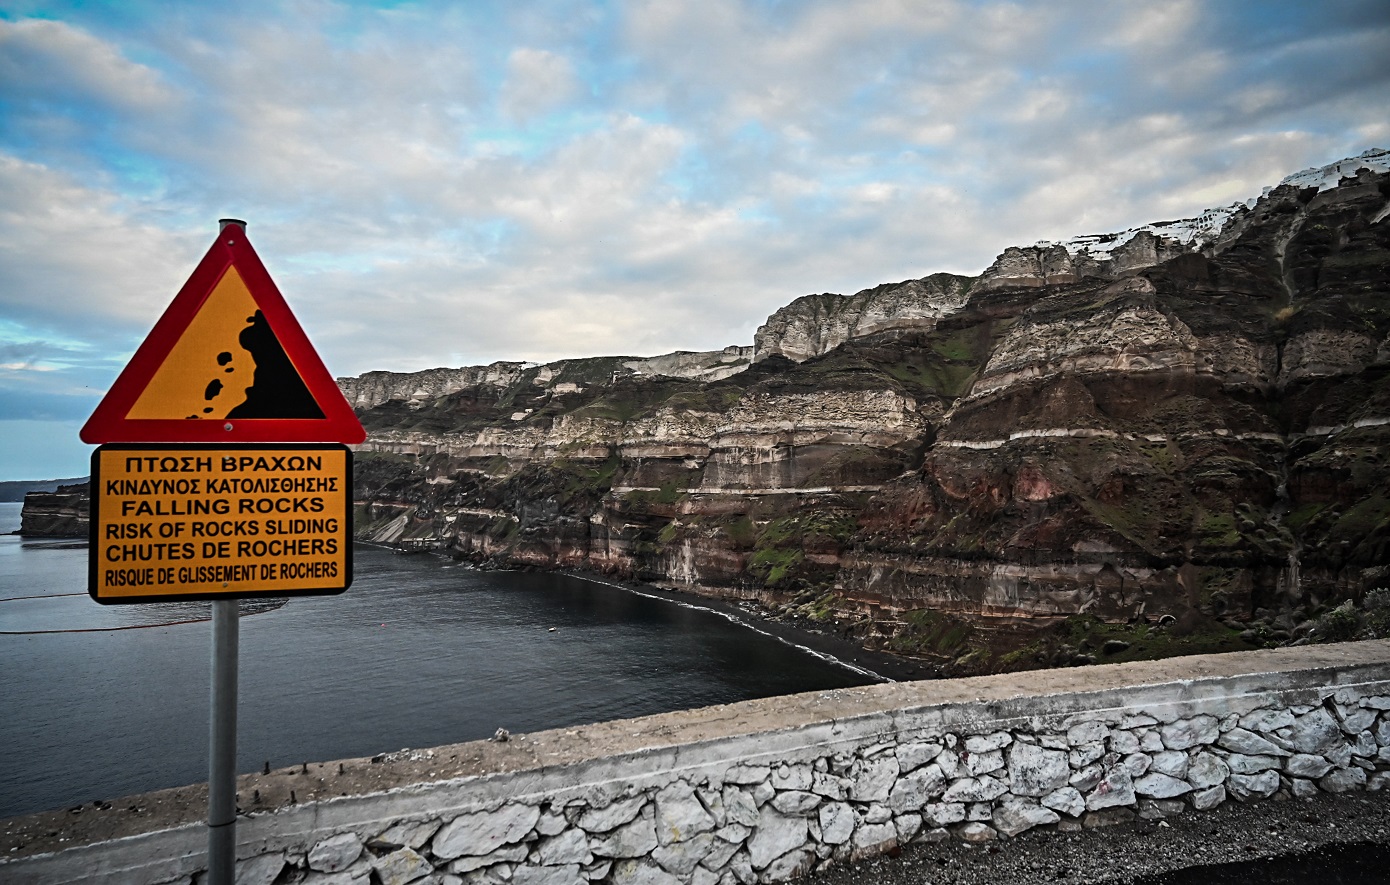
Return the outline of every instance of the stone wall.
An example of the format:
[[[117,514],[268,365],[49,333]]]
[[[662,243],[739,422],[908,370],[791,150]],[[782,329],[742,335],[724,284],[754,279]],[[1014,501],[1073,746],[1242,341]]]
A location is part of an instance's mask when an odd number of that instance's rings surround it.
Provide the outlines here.
[[[818,692],[426,750],[241,778],[238,883],[396,883],[725,885],[780,881],[848,858],[875,855],[912,841],[1005,839],[1035,827],[1069,830],[1204,811],[1226,801],[1245,802],[1386,787],[1390,780],[1390,640]],[[0,879],[14,883],[195,881],[204,861],[206,830],[196,821],[198,792],[191,789],[141,797],[144,805],[170,809],[163,818],[82,828],[59,814],[7,820],[0,849]]]

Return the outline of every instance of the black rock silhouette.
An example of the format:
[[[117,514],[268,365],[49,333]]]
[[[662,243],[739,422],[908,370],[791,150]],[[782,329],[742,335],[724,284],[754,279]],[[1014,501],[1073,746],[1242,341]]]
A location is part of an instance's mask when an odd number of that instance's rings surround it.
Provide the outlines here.
[[[252,355],[255,365],[252,385],[246,391],[246,400],[226,414],[227,419],[283,418],[322,419],[324,415],[263,316],[259,310],[247,320],[252,323],[239,334],[238,341]]]

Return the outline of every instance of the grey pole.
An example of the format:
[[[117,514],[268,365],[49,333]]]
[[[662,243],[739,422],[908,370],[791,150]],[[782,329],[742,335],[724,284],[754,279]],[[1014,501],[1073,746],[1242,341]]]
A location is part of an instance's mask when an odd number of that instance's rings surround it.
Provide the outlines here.
[[[209,849],[208,854],[209,885],[233,885],[235,861],[236,785],[236,737],[239,636],[239,602],[234,600],[213,600],[212,683],[211,692],[209,785],[208,804]]]
[[[213,635],[211,656],[212,674],[210,717],[208,817],[208,885],[234,885],[235,872],[236,774],[236,749],[239,637],[239,601],[232,599],[212,601]],[[246,223],[239,219],[219,219],[219,232],[230,224],[245,229]]]

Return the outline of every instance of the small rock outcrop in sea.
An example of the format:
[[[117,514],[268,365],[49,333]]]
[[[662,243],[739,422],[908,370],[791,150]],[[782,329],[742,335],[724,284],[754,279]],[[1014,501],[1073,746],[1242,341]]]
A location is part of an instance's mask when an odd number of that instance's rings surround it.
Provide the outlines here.
[[[26,493],[21,514],[20,535],[30,537],[87,537],[88,533],[90,504],[88,483],[59,486],[54,492],[34,491]]]

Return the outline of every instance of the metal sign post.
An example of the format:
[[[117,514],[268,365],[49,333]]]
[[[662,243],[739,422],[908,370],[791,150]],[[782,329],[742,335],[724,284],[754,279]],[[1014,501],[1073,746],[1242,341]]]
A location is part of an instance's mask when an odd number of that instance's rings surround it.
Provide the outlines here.
[[[236,853],[236,747],[240,598],[339,594],[352,583],[352,459],[347,444],[361,443],[367,435],[246,238],[244,221],[223,219],[215,242],[83,427],[82,440],[102,445],[93,453],[88,592],[97,603],[118,605],[191,599],[212,600],[212,626],[208,809],[208,885],[234,885]]]
[[[236,747],[239,639],[239,602],[235,599],[218,599],[212,603],[213,614],[212,631],[208,822],[209,831],[208,854],[210,885],[233,885],[235,876],[236,770]]]

